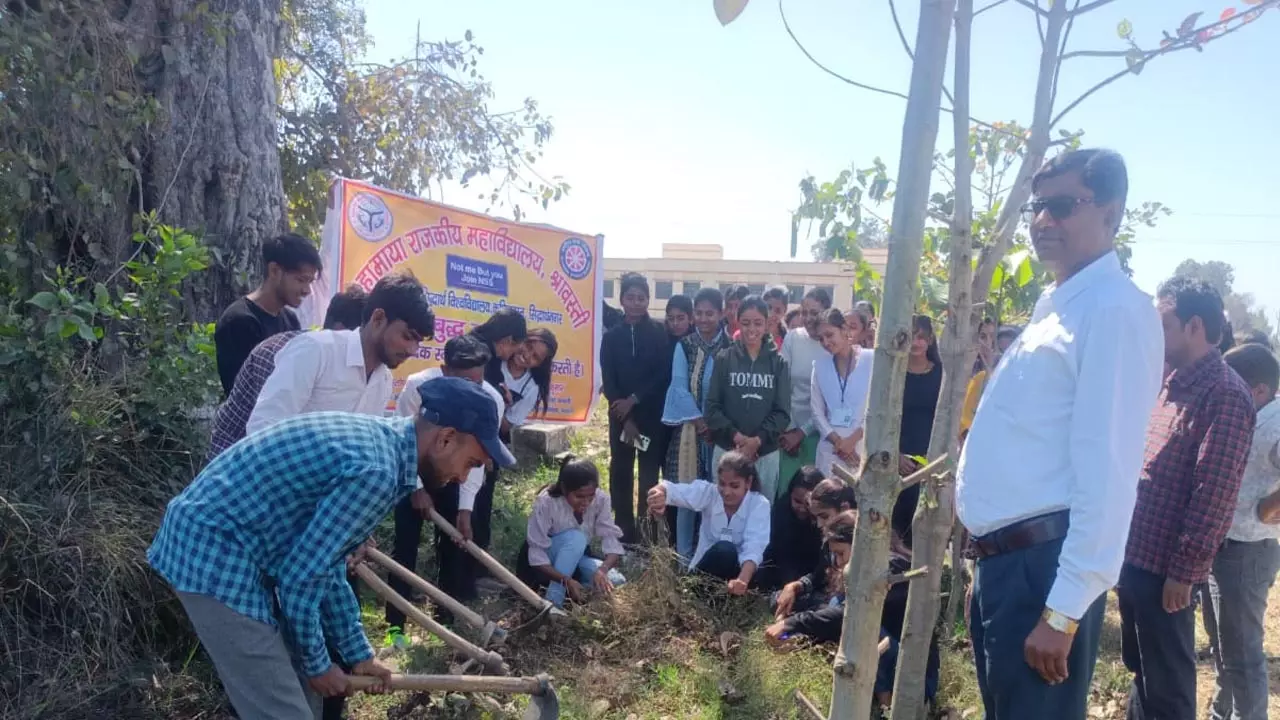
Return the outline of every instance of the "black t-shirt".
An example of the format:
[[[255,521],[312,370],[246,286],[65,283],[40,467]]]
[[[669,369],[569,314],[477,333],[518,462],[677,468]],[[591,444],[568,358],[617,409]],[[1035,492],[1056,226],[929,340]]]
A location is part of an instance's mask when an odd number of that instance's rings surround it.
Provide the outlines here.
[[[905,455],[927,456],[942,379],[942,368],[936,362],[928,373],[918,374],[907,372],[905,383],[899,452]],[[921,485],[917,483],[900,494],[893,508],[891,526],[901,537],[908,548],[912,547],[911,523],[916,510]]]
[[[229,394],[241,367],[255,347],[270,336],[283,332],[301,330],[300,323],[292,309],[286,307],[277,315],[272,315],[245,296],[229,305],[217,322],[214,335],[218,371],[225,394]]]

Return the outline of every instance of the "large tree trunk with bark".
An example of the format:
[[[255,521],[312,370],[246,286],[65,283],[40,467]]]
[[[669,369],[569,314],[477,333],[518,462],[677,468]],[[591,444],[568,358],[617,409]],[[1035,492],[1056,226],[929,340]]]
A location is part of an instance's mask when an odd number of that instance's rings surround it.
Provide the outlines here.
[[[974,336],[977,325],[970,294],[973,271],[972,201],[971,178],[974,164],[969,152],[969,75],[973,0],[959,0],[955,18],[956,31],[954,101],[955,187],[954,210],[951,223],[948,313],[940,344],[943,367],[943,379],[929,447],[930,461],[946,454],[953,469],[959,454],[958,432],[965,391],[972,372],[975,350]],[[925,685],[928,656],[938,614],[943,560],[954,523],[954,474],[945,472],[925,479],[913,523],[913,569],[930,568],[928,574],[910,585],[893,695],[892,720],[925,720]],[[952,567],[951,593],[958,594],[957,567]]]
[[[867,442],[868,460],[857,490],[860,514],[852,560],[846,571],[846,606],[840,645],[835,661],[831,719],[836,720],[865,717],[871,708],[878,657],[877,649],[881,614],[886,590],[891,509],[899,491],[898,448],[907,353],[910,345],[912,309],[917,288],[933,156],[938,130],[940,101],[955,0],[922,0],[910,90],[904,123],[887,270],[870,395]]]
[[[285,230],[286,218],[277,140],[277,107],[273,63],[278,50],[280,0],[226,0],[204,4],[195,0],[133,0],[121,20],[139,53],[138,71],[145,88],[157,98],[163,111],[164,130],[154,134],[141,159],[142,208],[157,211],[161,222],[186,228],[202,237],[213,253],[213,266],[192,281],[189,297],[196,320],[209,321],[259,280],[261,242]],[[128,256],[130,247],[115,248]]]

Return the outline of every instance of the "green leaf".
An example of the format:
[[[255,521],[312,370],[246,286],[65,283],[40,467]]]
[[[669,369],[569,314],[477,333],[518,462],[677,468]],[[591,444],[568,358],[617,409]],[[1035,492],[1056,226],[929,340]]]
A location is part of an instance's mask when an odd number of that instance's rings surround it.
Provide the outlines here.
[[[1128,19],[1124,19],[1117,25],[1117,35],[1122,39],[1127,40],[1131,38],[1133,31],[1132,23]]]
[[[1029,253],[1024,253],[1023,261],[1018,264],[1015,270],[1013,278],[1015,283],[1019,288],[1023,288],[1033,280],[1035,275],[1031,258]]]
[[[57,304],[57,297],[53,292],[44,291],[37,294],[28,300],[29,303],[38,307],[43,310],[48,311],[52,310]]]

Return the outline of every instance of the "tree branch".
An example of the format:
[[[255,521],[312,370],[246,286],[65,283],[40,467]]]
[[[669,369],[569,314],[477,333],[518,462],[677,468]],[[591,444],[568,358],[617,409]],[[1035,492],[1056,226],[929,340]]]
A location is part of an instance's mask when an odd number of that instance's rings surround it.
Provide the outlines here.
[[[994,1],[973,13],[973,17],[977,18],[976,17],[984,12],[999,6],[1003,4],[1009,0],[994,0]]]
[[[785,14],[784,5],[784,0],[779,0],[778,7],[785,31],[805,57],[818,68],[829,75],[849,85],[873,92],[894,97],[905,100],[909,99],[906,94],[898,91],[877,87],[851,79],[833,70],[816,59],[799,40],[790,26]],[[996,132],[1015,137],[1019,136],[973,117],[968,117],[970,122]],[[941,105],[940,111],[953,115],[953,109]],[[943,92],[948,93],[944,87]]]
[[[1050,124],[1050,128],[1057,125],[1066,115],[1095,93],[1128,74],[1133,74],[1136,69],[1139,73],[1146,64],[1157,57],[1194,47],[1200,48],[1207,44],[1239,30],[1249,23],[1241,20],[1248,13],[1260,14],[1268,10],[1280,6],[1280,0],[1266,0],[1245,13],[1238,14],[1195,29],[1166,46],[1146,52],[1140,60],[1135,61],[1133,65],[1115,73],[1096,84],[1055,115]],[[1196,39],[1201,33],[1223,27],[1233,21],[1238,21],[1234,27],[1227,28],[1203,41]]]
[[[1030,0],[1014,0],[1019,4],[1035,12],[1039,15],[1047,16],[1049,12],[1039,7],[1037,3]]]
[[[918,568],[912,569],[902,573],[891,574],[886,577],[886,581],[889,586],[893,586],[898,584],[927,576],[929,572],[929,568],[926,566]]]
[[[1076,5],[1078,6],[1071,11],[1072,16],[1082,15],[1109,4],[1115,0],[1095,0],[1083,6]]]
[[[1061,60],[1065,60],[1078,57],[1103,57],[1108,58],[1125,57],[1133,50],[1078,50],[1065,53],[1061,56]]]
[[[894,26],[904,50],[911,61],[914,62],[915,56],[906,37],[897,12],[895,0],[888,0],[888,4]],[[947,98],[948,102],[954,105],[954,98],[944,82],[942,89],[943,95]]]
[[[1075,11],[1079,9],[1081,0],[1076,0],[1073,10],[1069,13],[1060,45],[1053,75],[1050,104],[1056,104],[1056,100],[1059,84],[1059,79],[1062,66],[1062,55],[1065,53],[1076,15]]]

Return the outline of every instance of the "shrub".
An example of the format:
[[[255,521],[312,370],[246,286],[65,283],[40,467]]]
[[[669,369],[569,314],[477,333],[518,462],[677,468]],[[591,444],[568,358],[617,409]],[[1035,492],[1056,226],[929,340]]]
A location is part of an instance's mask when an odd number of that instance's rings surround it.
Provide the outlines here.
[[[156,224],[153,218],[139,218],[132,257],[104,282],[91,282],[73,268],[59,267],[34,295],[23,290],[27,279],[15,277],[10,263],[0,275],[0,651],[0,717],[172,717],[178,704],[206,695],[181,692],[188,679],[156,679],[165,672],[157,660],[189,657],[196,646],[166,585],[148,569],[144,554],[167,502],[197,472],[208,433],[203,419],[217,392],[210,325],[189,322],[181,290],[185,278],[208,267],[208,251],[189,233]]]

